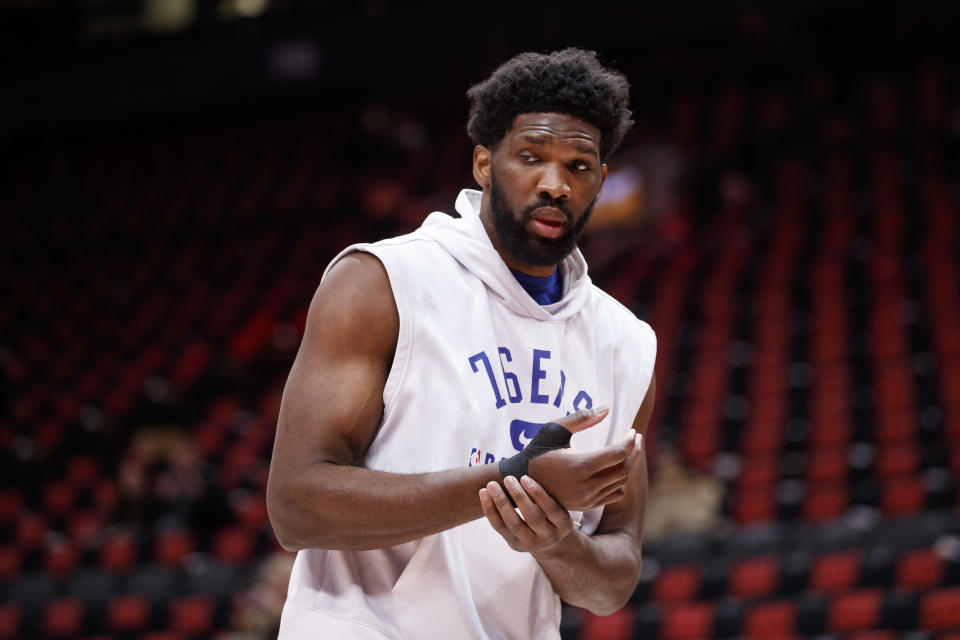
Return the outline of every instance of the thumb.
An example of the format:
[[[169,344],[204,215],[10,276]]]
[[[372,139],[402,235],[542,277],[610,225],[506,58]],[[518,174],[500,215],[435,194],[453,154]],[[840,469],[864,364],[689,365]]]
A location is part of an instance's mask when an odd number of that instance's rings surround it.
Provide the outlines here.
[[[554,421],[553,422],[562,426],[572,433],[576,433],[600,423],[609,413],[609,406],[603,405],[591,409],[581,409],[574,413]]]

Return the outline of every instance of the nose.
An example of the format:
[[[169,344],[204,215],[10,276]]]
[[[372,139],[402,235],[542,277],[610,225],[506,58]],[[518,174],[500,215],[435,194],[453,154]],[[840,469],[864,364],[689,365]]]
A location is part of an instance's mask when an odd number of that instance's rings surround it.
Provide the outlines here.
[[[569,196],[569,186],[564,177],[562,169],[552,165],[545,165],[539,177],[537,186],[538,194],[554,200],[566,200]]]

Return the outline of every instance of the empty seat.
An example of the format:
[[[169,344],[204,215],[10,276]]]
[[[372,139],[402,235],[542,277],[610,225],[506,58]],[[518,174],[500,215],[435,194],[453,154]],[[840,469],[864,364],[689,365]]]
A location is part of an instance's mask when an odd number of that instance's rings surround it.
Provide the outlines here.
[[[773,486],[769,485],[750,485],[740,488],[731,498],[731,510],[733,518],[740,524],[747,524],[772,521],[777,517],[777,507],[776,494]]]
[[[256,540],[254,535],[246,529],[241,527],[228,527],[222,529],[215,534],[213,544],[213,550],[216,557],[225,564],[232,566],[244,566],[249,564],[252,558]]]
[[[812,564],[808,582],[809,588],[817,591],[834,592],[842,591],[850,588],[857,584],[859,578],[861,557],[858,551],[845,551],[818,556]]]
[[[10,602],[0,603],[0,639],[7,640],[11,640],[22,637],[21,634],[22,610],[18,604]]]
[[[897,559],[896,566],[896,581],[897,585],[904,588],[925,589],[939,585],[944,575],[945,565],[942,557],[933,549],[916,549],[906,552]]]
[[[774,638],[785,638],[793,636],[795,632],[797,619],[797,606],[792,600],[784,600],[755,605],[746,612],[744,617],[743,634],[752,640],[764,640]]]
[[[44,609],[41,627],[49,637],[57,638],[74,636],[80,633],[83,626],[85,611],[83,604],[80,600],[72,598],[61,598],[49,602]]]
[[[182,568],[185,558],[195,549],[195,540],[192,533],[184,529],[170,529],[161,532],[156,537],[154,544],[154,559],[160,564],[173,569]]]
[[[0,581],[6,582],[11,580],[20,573],[20,569],[22,556],[18,548],[10,545],[0,546]]]
[[[883,484],[881,499],[881,508],[887,516],[899,517],[915,514],[921,511],[926,503],[926,491],[921,478],[914,476],[906,476],[889,480]]]
[[[108,536],[102,545],[99,556],[100,564],[105,570],[115,573],[126,573],[135,565],[138,553],[138,545],[132,534],[125,532],[116,532]]]
[[[587,611],[581,611],[580,630],[577,636],[578,640],[627,640],[633,637],[635,613],[632,608],[626,607],[608,616],[597,616]]]
[[[61,578],[70,575],[73,571],[78,561],[77,552],[69,542],[65,540],[56,540],[48,545],[46,550],[45,569],[51,575]]]
[[[170,602],[168,610],[169,614],[169,626],[171,630],[190,636],[204,636],[209,634],[213,629],[215,614],[215,607],[214,602],[210,597],[203,595],[195,595],[176,599]]]
[[[953,630],[960,629],[960,586],[930,591],[922,597],[919,604],[919,629],[932,631]]]
[[[146,629],[150,620],[151,612],[151,602],[143,597],[135,595],[119,595],[110,599],[106,608],[106,626],[109,631],[115,633],[139,633]]]
[[[673,603],[682,602],[694,599],[697,595],[701,587],[702,573],[700,567],[695,565],[683,565],[685,566],[672,567],[663,569],[652,585],[651,594],[655,601],[665,603]]]
[[[884,597],[883,589],[874,589],[854,591],[837,595],[828,603],[828,612],[826,626],[828,631],[835,632],[865,631],[877,628],[881,618],[881,613]]]
[[[662,640],[696,640],[712,637],[715,608],[713,603],[701,602],[699,603],[687,603],[674,605],[666,609],[660,627],[658,637]]]
[[[842,482],[829,482],[825,483],[809,483],[803,506],[803,516],[806,521],[816,523],[824,522],[841,516],[846,510],[849,504],[850,494],[848,486]]]
[[[747,598],[757,598],[775,593],[779,584],[780,572],[780,560],[778,556],[771,555],[741,561],[731,568],[728,585],[728,592],[731,596]]]

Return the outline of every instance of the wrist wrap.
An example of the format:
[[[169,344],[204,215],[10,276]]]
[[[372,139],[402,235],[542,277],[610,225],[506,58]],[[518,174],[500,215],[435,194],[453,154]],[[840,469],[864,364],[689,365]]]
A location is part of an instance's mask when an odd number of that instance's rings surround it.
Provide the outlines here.
[[[572,433],[564,427],[554,422],[549,422],[544,424],[523,450],[511,457],[502,459],[499,464],[499,468],[502,480],[509,476],[514,476],[519,480],[523,475],[527,475],[530,460],[545,453],[558,449],[569,448]]]

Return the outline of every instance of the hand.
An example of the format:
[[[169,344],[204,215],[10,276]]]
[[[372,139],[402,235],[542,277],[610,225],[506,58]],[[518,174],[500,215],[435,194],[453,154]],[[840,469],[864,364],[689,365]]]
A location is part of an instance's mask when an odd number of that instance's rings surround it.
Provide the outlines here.
[[[492,526],[507,542],[512,549],[522,552],[538,552],[547,551],[556,546],[573,531],[573,523],[569,513],[548,494],[541,486],[528,476],[523,476],[519,482],[514,476],[508,476],[503,481],[523,517],[518,514],[512,505],[508,496],[497,482],[491,482],[479,492],[480,501],[485,515]]]
[[[620,442],[598,450],[589,452],[574,452],[568,449],[552,451],[530,460],[529,475],[557,502],[567,510],[585,511],[617,501],[623,497],[630,469],[642,450],[640,435],[630,430]],[[567,418],[577,431],[584,428],[574,414]],[[568,424],[557,422],[569,428]]]

